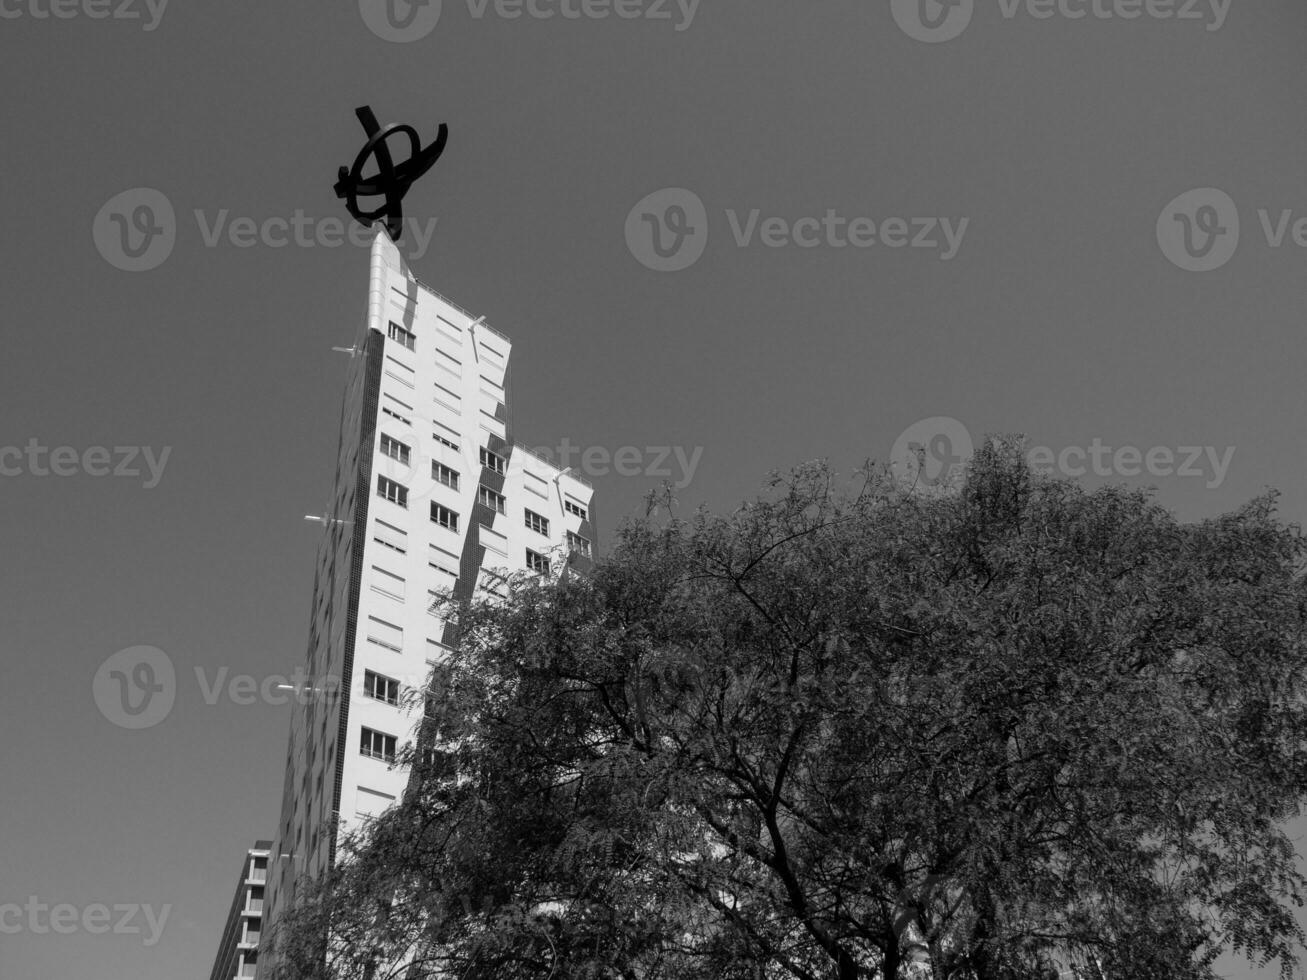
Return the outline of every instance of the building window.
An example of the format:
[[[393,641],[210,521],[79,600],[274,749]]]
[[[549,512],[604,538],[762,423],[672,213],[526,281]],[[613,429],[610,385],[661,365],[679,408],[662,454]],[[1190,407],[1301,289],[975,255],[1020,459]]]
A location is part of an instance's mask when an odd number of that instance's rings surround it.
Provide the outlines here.
[[[588,520],[588,516],[586,508],[570,500],[564,500],[565,511],[579,517],[582,520]]]
[[[454,391],[436,382],[434,386],[438,393],[434,395],[434,400],[455,411],[459,410],[457,406],[461,403],[461,395]],[[451,400],[453,404],[442,401],[441,394]]]
[[[578,534],[568,531],[566,538],[569,549],[572,551],[588,557],[591,555],[591,544],[590,540]]]
[[[433,438],[437,443],[457,452],[459,451],[459,445],[455,442],[448,439],[438,434],[433,433]]]
[[[486,549],[488,553],[492,553],[504,559],[508,559],[508,539],[506,535],[484,524],[480,524],[478,530],[478,543]]]
[[[406,583],[404,578],[375,565],[371,567],[374,574],[370,584],[373,590],[381,594],[403,601],[405,597]]]
[[[411,424],[409,419],[388,407],[383,406],[382,411],[384,414],[392,418],[405,425],[409,425]]]
[[[393,705],[397,705],[399,697],[399,682],[393,679],[367,669],[364,680],[364,691],[366,696]]]
[[[380,439],[380,449],[383,454],[392,458],[404,465],[408,465],[410,457],[410,447],[387,435],[383,434]]]
[[[483,505],[500,514],[506,514],[506,501],[503,495],[485,486],[480,486],[478,490],[478,503]]]
[[[543,498],[548,499],[547,482],[543,477],[524,469],[524,485],[527,490]]]
[[[364,727],[361,733],[361,754],[368,757],[394,763],[396,754],[396,737],[372,730]]]
[[[543,535],[548,536],[549,532],[549,521],[544,517],[528,509],[524,510],[525,518],[525,526],[538,533]]]
[[[400,484],[384,476],[378,475],[378,495],[403,508],[407,508],[408,498],[408,489]]]
[[[406,348],[410,350],[415,350],[415,335],[398,324],[393,321],[389,323],[389,338],[400,343]]]
[[[253,860],[253,864],[250,875],[251,880],[262,882],[266,880],[267,860],[266,858],[257,857]]]
[[[458,577],[457,569],[460,565],[460,556],[433,543],[430,545],[429,562],[430,567],[454,578]]]
[[[530,549],[526,549],[526,563],[529,570],[536,573],[544,575],[548,575],[550,571],[550,563],[548,557]]]
[[[264,889],[261,885],[250,888],[247,899],[246,911],[255,912],[259,912],[263,911]]]
[[[415,385],[414,379],[415,373],[412,367],[404,364],[392,356],[386,355],[385,374],[408,388],[413,389]]]
[[[506,474],[506,462],[505,458],[483,447],[480,450],[480,461],[482,466],[491,470],[500,475]]]
[[[459,515],[451,509],[432,502],[430,507],[431,521],[457,534],[459,527]]]
[[[369,615],[367,636],[368,640],[386,649],[403,653],[403,631],[400,627]]]
[[[460,489],[460,477],[458,472],[450,467],[433,461],[431,465],[432,467],[432,478],[437,482],[445,485],[456,491]]]
[[[401,529],[378,519],[375,523],[374,534],[374,541],[401,554],[406,554],[407,549],[406,545],[407,533]]]

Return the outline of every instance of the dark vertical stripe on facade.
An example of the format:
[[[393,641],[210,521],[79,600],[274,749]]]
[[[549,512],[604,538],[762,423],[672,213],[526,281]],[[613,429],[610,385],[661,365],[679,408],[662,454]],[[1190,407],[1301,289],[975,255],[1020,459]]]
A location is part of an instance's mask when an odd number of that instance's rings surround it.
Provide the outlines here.
[[[369,331],[366,343],[356,487],[356,503],[353,515],[353,546],[348,590],[347,617],[342,664],[332,813],[335,817],[330,826],[329,868],[335,866],[345,757],[348,750],[348,720],[352,684],[353,654],[356,637],[371,490],[372,456],[378,409],[385,336],[377,331]]]

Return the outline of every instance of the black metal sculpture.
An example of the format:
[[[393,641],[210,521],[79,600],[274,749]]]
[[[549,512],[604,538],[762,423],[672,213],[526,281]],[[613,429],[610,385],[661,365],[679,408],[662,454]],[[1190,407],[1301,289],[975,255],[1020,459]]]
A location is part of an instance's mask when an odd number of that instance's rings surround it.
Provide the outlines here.
[[[412,183],[425,174],[442,154],[448,138],[448,129],[445,123],[440,124],[436,139],[430,146],[423,148],[415,128],[404,124],[392,124],[382,129],[370,107],[365,105],[354,110],[369,139],[356,157],[352,168],[340,167],[334,190],[337,197],[345,200],[348,211],[357,220],[366,225],[377,219],[384,218],[387,231],[393,240],[398,241],[403,231],[402,200]],[[409,157],[398,165],[394,164],[386,139],[397,132],[408,135],[410,146]],[[361,210],[358,201],[360,197],[385,197],[384,204],[370,211]],[[363,166],[375,155],[379,171],[367,179],[363,177]]]

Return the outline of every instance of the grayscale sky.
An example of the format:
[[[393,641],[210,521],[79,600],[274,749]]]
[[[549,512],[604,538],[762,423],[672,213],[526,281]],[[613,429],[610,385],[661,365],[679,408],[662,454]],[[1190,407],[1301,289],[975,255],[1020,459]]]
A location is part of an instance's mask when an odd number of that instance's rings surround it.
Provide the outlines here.
[[[352,109],[365,103],[428,138],[445,121],[449,149],[404,202],[418,228],[435,234],[412,267],[421,278],[513,339],[513,415],[518,435],[533,446],[589,448],[600,530],[609,533],[665,475],[686,507],[730,508],[756,491],[769,470],[828,456],[841,471],[888,457],[901,435],[944,450],[984,433],[1023,431],[1048,457],[1078,466],[1080,450],[1098,452],[1107,477],[1156,491],[1185,520],[1216,515],[1273,486],[1283,490],[1282,515],[1298,522],[1307,514],[1303,359],[1307,358],[1307,7],[1300,0],[968,0],[937,29],[913,22],[915,3],[888,0],[565,0],[580,17],[535,17],[527,8],[451,0],[393,28],[379,1],[0,0],[0,77],[3,81],[0,902],[169,908],[157,943],[145,915],[107,936],[83,922],[56,934],[38,912],[0,939],[3,980],[177,980],[208,975],[244,847],[274,833],[290,708],[207,699],[195,671],[211,682],[288,673],[303,659],[320,510],[329,492],[347,347],[365,307],[367,252],[349,244],[331,247],[336,167],[350,163],[364,138]],[[177,702],[164,722],[139,732],[110,723],[93,698],[93,677],[115,651],[147,644],[176,665]],[[130,272],[142,203],[166,198],[176,217]],[[276,221],[300,214],[303,235],[285,240]],[[535,14],[561,12],[564,0],[536,0]],[[52,461],[26,448],[73,448]]]

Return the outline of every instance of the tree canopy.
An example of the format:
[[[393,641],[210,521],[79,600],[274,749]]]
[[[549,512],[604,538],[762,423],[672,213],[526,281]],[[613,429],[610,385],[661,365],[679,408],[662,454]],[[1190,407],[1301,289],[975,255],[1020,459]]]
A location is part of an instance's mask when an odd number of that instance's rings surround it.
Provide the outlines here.
[[[354,842],[352,853],[281,926],[282,977],[731,978],[998,980],[1203,980],[1224,951],[1292,970],[1303,937],[1294,916],[1304,884],[1285,826],[1307,789],[1303,539],[1277,519],[1273,493],[1219,518],[1183,524],[1144,491],[1084,488],[1032,474],[1014,442],[983,446],[957,493],[925,497],[870,469],[844,490],[822,463],[799,468],[733,514],[630,520],[589,576],[515,582],[509,600],[464,603],[457,611],[459,647],[434,680],[407,796]]]

